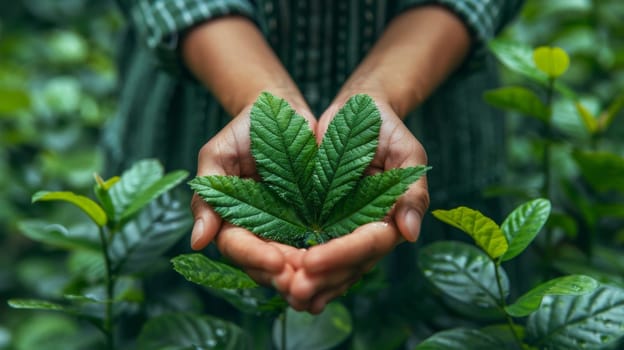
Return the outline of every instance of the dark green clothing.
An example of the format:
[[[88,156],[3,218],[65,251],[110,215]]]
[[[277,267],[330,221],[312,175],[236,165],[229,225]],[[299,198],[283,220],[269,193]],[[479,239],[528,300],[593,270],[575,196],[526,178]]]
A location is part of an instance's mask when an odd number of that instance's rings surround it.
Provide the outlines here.
[[[201,21],[232,13],[248,16],[257,23],[301,90],[316,115],[320,115],[392,18],[408,7],[433,2],[441,3],[457,13],[465,22],[475,37],[475,48],[470,60],[426,102],[407,119],[406,123],[424,145],[433,168],[429,176],[430,190],[434,204],[475,193],[500,179],[503,162],[503,118],[482,101],[482,91],[496,86],[494,63],[483,52],[483,42],[492,37],[513,15],[519,7],[519,1],[470,0],[460,1],[424,1],[420,0],[384,1],[380,0],[258,1],[228,0],[119,0],[131,26],[121,52],[122,98],[118,114],[107,128],[105,142],[111,171],[119,172],[138,159],[152,157],[160,159],[168,169],[184,168],[194,173],[198,149],[230,119],[206,90],[188,75],[180,65],[177,48],[182,33]]]

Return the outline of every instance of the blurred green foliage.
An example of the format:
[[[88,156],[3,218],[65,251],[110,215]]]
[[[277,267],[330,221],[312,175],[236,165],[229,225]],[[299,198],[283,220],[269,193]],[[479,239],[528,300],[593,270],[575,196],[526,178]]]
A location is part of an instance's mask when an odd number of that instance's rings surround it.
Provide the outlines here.
[[[32,218],[64,224],[70,233],[89,225],[87,217],[63,205],[30,204],[31,195],[39,190],[67,190],[85,194],[90,193],[94,172],[103,170],[103,158],[98,147],[101,128],[115,112],[117,97],[116,46],[125,24],[111,0],[17,0],[0,2],[0,175],[0,301],[0,349],[88,349],[99,335],[95,329],[64,315],[11,310],[4,301],[15,296],[59,300],[67,290],[80,288],[70,276],[98,279],[103,273],[98,256],[83,252],[70,255],[39,245],[19,234],[18,222]],[[593,188],[591,182],[622,188],[617,172],[595,171],[601,158],[586,155],[586,150],[600,150],[606,158],[624,155],[624,116],[613,105],[624,98],[624,3],[620,0],[528,0],[520,16],[503,34],[503,38],[532,47],[545,45],[562,47],[570,56],[570,69],[559,79],[575,92],[586,113],[582,113],[572,100],[558,96],[553,102],[553,193],[554,211],[547,225],[552,227],[560,259],[553,265],[559,272],[588,274],[600,280],[624,283],[624,262],[621,255],[624,244],[624,210],[617,203],[623,198],[609,189]],[[541,122],[510,113],[508,136],[508,185],[490,189],[488,194],[512,197],[521,202],[538,196],[544,175],[535,159],[542,158]],[[379,344],[413,344],[423,339],[432,324],[442,329],[462,318],[455,314],[438,313],[432,323],[421,327],[420,334],[407,332],[400,317],[407,311],[396,307],[390,320],[384,320],[387,331],[375,333],[381,318],[373,318],[369,329],[354,329],[353,344],[362,348],[379,348]],[[183,286],[167,284],[167,280],[153,283],[151,303],[143,305],[143,312],[152,318],[163,311],[201,309],[204,302],[199,295]],[[598,119],[614,110],[611,127],[595,135],[587,131],[587,114]],[[505,84],[525,84],[524,77],[504,68],[502,72]],[[361,327],[372,307],[360,303],[354,316]],[[137,326],[145,319],[131,319],[123,325],[130,338],[138,333]],[[430,314],[446,310],[419,302],[418,309]],[[383,277],[369,275],[379,286],[371,294],[380,294],[383,289]],[[245,328],[263,330],[268,325],[244,324]],[[593,257],[588,257],[587,246],[594,246]],[[546,93],[535,85],[538,98]]]
[[[32,206],[30,196],[39,189],[68,189],[83,193],[92,186],[94,172],[102,169],[103,158],[97,146],[102,126],[114,112],[117,98],[117,79],[114,58],[118,37],[123,27],[123,19],[110,1],[76,0],[17,0],[0,2],[0,175],[0,272],[0,348],[29,349],[40,348],[43,343],[54,349],[53,344],[61,344],[63,339],[86,339],[74,321],[63,316],[53,315],[38,317],[34,314],[11,311],[4,300],[24,290],[30,296],[56,296],[67,281],[67,267],[57,252],[35,245],[29,240],[18,234],[17,222],[26,218],[58,219],[79,226],[87,219],[58,206]]]

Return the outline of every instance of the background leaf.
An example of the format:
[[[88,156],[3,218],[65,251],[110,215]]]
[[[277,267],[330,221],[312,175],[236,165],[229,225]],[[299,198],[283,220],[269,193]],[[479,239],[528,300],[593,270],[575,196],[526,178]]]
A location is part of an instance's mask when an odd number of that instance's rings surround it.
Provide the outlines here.
[[[109,247],[109,252],[113,265],[113,269],[120,273],[140,273],[154,266],[156,259],[161,256],[170,248],[184,235],[189,232],[192,222],[192,218],[188,212],[188,209],[179,202],[167,194],[153,201],[132,220],[125,224],[118,233],[114,235]]]
[[[348,310],[341,304],[337,302],[332,302],[326,306],[322,313],[317,315],[313,315],[306,312],[298,312],[289,307],[286,311],[287,315],[286,324],[287,340],[285,349],[290,350],[308,349],[321,350],[333,348],[345,340],[352,333],[352,321]],[[282,350],[281,345],[281,340],[282,330],[280,318],[278,318],[274,321],[273,330],[273,338],[276,348]]]
[[[371,176],[364,177],[350,195],[337,205],[326,222],[322,227],[323,232],[328,233],[333,236],[340,236],[351,232],[358,227],[367,223],[380,220],[385,216],[394,204],[399,196],[403,194],[411,184],[415,182],[427,172],[428,168],[424,166],[404,168],[392,169],[382,173]]]
[[[262,237],[291,245],[300,240],[308,230],[302,221],[297,217],[293,207],[285,204],[260,183],[250,179],[243,179],[231,176],[205,176],[197,177],[189,182],[190,186],[226,220],[234,224],[245,228]]]
[[[623,179],[624,169],[624,158],[615,154],[604,152],[576,151],[573,156],[579,166],[583,176],[594,189],[603,192],[614,190],[624,193],[624,183]]]
[[[541,308],[530,316],[527,323],[527,334],[529,343],[540,348],[547,348],[555,350],[574,349],[596,349],[608,347],[624,335],[624,290],[614,287],[604,286],[589,294],[578,296],[554,296],[544,298]]]
[[[192,282],[206,287],[224,289],[241,289],[254,288],[258,286],[248,275],[241,270],[225,264],[212,260],[201,254],[190,254],[180,255],[172,259],[174,269],[188,280]]]
[[[415,347],[414,350],[499,350],[505,348],[505,344],[493,337],[479,330],[462,328],[457,328],[439,332],[428,338]]]
[[[508,86],[486,91],[483,98],[491,105],[501,109],[517,112],[523,115],[526,115],[534,117],[542,121],[546,121],[549,114],[549,110],[534,92],[523,87],[513,86]]]
[[[498,307],[500,301],[495,272],[495,264],[483,251],[473,246],[461,242],[449,241],[440,241],[421,248],[418,260],[419,267],[425,276],[438,290],[447,295],[462,302],[484,308]],[[509,282],[505,271],[499,267],[503,292],[506,297],[509,293]]]
[[[556,278],[541,284],[534,288],[517,299],[516,302],[506,307],[506,311],[512,316],[517,317],[523,317],[530,314],[539,308],[544,297],[548,295],[583,295],[593,291],[599,286],[597,281],[590,277],[582,275],[570,275]]]
[[[55,247],[71,250],[78,249],[83,249],[96,252],[100,251],[100,243],[97,239],[97,233],[96,236],[78,233],[72,233],[64,226],[57,224],[52,224],[38,220],[27,220],[18,223],[19,229],[24,235],[33,240],[39,242]],[[90,225],[97,232],[97,227]]]
[[[569,57],[565,51],[558,47],[541,46],[535,49],[533,53],[533,59],[538,69],[545,73],[552,78],[556,78],[562,75],[569,68]]]
[[[539,83],[545,87],[548,83],[548,76],[537,68],[533,60],[533,49],[528,45],[501,39],[493,39],[488,44],[489,49],[504,66],[513,71],[520,74],[524,77]],[[565,96],[572,99],[576,99],[576,93],[559,81],[555,81],[554,87],[559,92]]]
[[[480,247],[493,259],[502,255],[508,250],[508,242],[500,228],[495,222],[478,211],[467,207],[459,207],[451,210],[436,210],[432,211],[433,215],[440,220],[463,231],[475,240],[476,244]]]
[[[123,172],[119,180],[108,190],[115,210],[115,215],[114,220],[119,221],[123,213],[140,194],[163,176],[164,172],[162,165],[157,160],[151,159],[137,161],[130,169]]]
[[[78,207],[85,213],[99,226],[104,226],[107,222],[107,216],[103,209],[94,201],[87,197],[70,192],[63,191],[57,192],[39,191],[32,196],[32,202],[45,201],[63,201],[71,203]]]
[[[314,172],[317,180],[316,187],[316,193],[319,197],[318,204],[321,209],[320,218],[321,223],[327,218],[337,202],[347,195],[356,185],[373,158],[378,144],[378,139],[381,122],[380,114],[372,98],[367,95],[360,94],[351,97],[332,119],[323,138],[318,153],[318,158]]]
[[[501,226],[502,231],[509,245],[508,249],[502,257],[502,261],[510,260],[525,250],[539,232],[548,219],[550,214],[551,206],[550,202],[546,199],[536,199],[521,205],[508,215]]]
[[[43,300],[33,299],[11,299],[8,301],[8,305],[13,308],[20,309],[40,310],[51,311],[55,311],[70,312],[65,306],[55,303]]]
[[[152,183],[152,184],[136,195],[121,214],[120,220],[122,223],[126,221],[149,203],[161,195],[173,188],[181,182],[188,176],[188,171],[180,170],[169,173],[163,177]]]
[[[251,149],[258,172],[264,182],[278,195],[288,202],[293,204],[298,212],[302,214],[308,223],[312,223],[314,219],[313,207],[307,204],[306,200],[312,191],[312,176],[316,159],[317,150],[316,139],[306,120],[295,112],[285,100],[264,92],[258,98],[251,109],[251,123],[250,127]]]
[[[248,349],[243,331],[235,324],[209,316],[200,316],[183,313],[164,314],[151,319],[144,325],[137,341],[139,350],[182,350],[205,349],[242,350]]]

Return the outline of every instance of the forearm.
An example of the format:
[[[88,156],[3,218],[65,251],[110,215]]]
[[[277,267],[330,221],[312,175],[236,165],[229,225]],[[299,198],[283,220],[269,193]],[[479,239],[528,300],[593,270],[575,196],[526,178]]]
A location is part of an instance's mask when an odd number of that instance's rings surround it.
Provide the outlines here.
[[[209,21],[197,27],[187,34],[184,39],[182,49],[183,58],[188,68],[211,92],[219,101],[229,114],[235,116],[239,114],[241,110],[252,103],[262,91],[268,91],[284,97],[292,104],[295,109],[306,109],[306,105],[301,95],[287,72],[265,40],[255,24],[248,19],[238,16],[228,16]]]
[[[341,101],[358,92],[365,92],[387,101],[397,114],[402,118],[431,94],[440,83],[460,65],[469,50],[471,39],[468,30],[458,17],[443,7],[433,5],[414,8],[396,17],[389,25],[379,40],[344,85],[336,100]]]

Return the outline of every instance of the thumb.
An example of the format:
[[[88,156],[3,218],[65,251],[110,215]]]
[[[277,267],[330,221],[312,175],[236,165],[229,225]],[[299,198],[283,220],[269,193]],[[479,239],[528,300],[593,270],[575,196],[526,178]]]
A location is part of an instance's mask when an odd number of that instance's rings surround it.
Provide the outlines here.
[[[395,216],[395,222],[401,234],[407,241],[414,242],[418,239],[420,232],[422,220],[428,208],[430,199],[427,187],[426,177],[423,177],[415,183],[411,185],[407,192],[397,201]]]
[[[195,193],[191,201],[191,209],[193,213],[194,221],[191,237],[191,248],[194,250],[200,250],[206,247],[215,237],[221,226],[222,220],[218,214],[212,210],[212,208]]]

